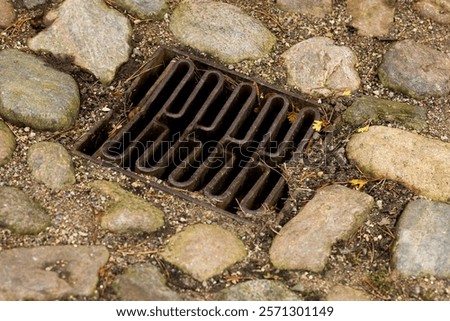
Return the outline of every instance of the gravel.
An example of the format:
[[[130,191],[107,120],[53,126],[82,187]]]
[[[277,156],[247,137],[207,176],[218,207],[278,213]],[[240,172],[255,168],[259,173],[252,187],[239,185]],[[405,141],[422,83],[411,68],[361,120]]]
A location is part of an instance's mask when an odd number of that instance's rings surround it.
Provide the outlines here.
[[[261,21],[277,37],[277,43],[268,57],[226,65],[230,69],[253,76],[286,89],[294,90],[286,85],[286,73],[280,58],[282,53],[298,42],[317,36],[332,38],[336,45],[349,47],[356,53],[359,63],[355,66],[361,78],[361,88],[350,96],[316,99],[324,104],[321,116],[332,125],[316,135],[307,147],[305,157],[296,161],[287,168],[294,211],[282,217],[275,217],[269,213],[260,219],[261,224],[245,224],[147,187],[143,183],[75,156],[73,157],[77,184],[63,191],[51,191],[33,179],[26,163],[27,150],[33,144],[40,141],[58,142],[68,148],[110,109],[117,108],[121,112],[128,112],[123,94],[130,84],[130,75],[162,45],[174,46],[221,64],[217,59],[184,46],[175,39],[169,30],[170,15],[180,2],[176,0],[168,2],[169,10],[162,21],[143,20],[127,15],[134,30],[130,46],[134,48],[130,60],[120,68],[114,80],[108,85],[103,85],[92,76],[71,63],[70,59],[58,58],[46,53],[38,54],[52,67],[70,74],[79,84],[82,102],[79,116],[74,129],[54,133],[42,132],[11,125],[17,142],[17,147],[12,160],[0,170],[0,186],[12,186],[20,188],[44,206],[52,217],[52,226],[44,233],[34,236],[19,236],[6,229],[0,229],[0,250],[49,245],[104,245],[110,251],[110,259],[102,270],[95,294],[95,300],[117,300],[111,284],[132,264],[151,263],[167,276],[167,285],[186,300],[205,300],[213,298],[214,294],[237,281],[260,279],[272,279],[280,281],[289,288],[300,284],[298,295],[301,300],[324,300],[329,290],[338,283],[362,290],[372,298],[380,300],[450,300],[449,283],[447,279],[424,277],[407,277],[391,273],[390,249],[395,239],[395,223],[408,202],[419,197],[399,184],[389,180],[369,180],[362,190],[373,197],[376,203],[363,226],[346,241],[341,241],[334,245],[326,269],[320,273],[301,271],[279,271],[270,264],[268,253],[272,239],[283,225],[311,199],[318,188],[335,183],[351,187],[348,183],[349,179],[364,178],[357,168],[345,159],[345,145],[356,128],[340,123],[340,116],[351,104],[356,96],[368,95],[427,108],[428,129],[423,130],[422,135],[443,140],[448,136],[450,123],[449,97],[415,99],[383,87],[377,77],[377,70],[383,55],[395,40],[410,39],[446,53],[450,52],[449,28],[421,17],[412,9],[412,1],[399,0],[393,25],[388,36],[373,38],[359,36],[350,25],[351,18],[345,11],[345,0],[336,0],[331,15],[322,18],[281,11],[271,1],[229,0],[224,2],[238,6],[247,14]],[[201,283],[161,260],[159,253],[173,234],[197,223],[216,224],[238,236],[249,252],[248,256],[222,274]],[[165,212],[167,222],[163,228],[152,234],[115,234],[99,228],[99,220],[108,200],[90,192],[89,183],[97,179],[116,182],[126,189],[151,202]],[[33,10],[22,8],[17,10],[18,20],[14,26],[0,33],[0,49],[15,48],[32,54],[25,43],[44,27],[42,15],[63,1],[55,0]],[[85,296],[74,296],[69,299],[93,299]]]

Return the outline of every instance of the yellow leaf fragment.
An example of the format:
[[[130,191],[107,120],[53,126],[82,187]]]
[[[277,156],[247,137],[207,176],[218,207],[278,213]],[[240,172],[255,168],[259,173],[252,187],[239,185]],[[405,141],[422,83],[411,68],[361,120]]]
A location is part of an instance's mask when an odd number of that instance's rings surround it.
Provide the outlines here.
[[[236,284],[243,278],[241,277],[240,276],[236,274],[232,274],[232,275],[225,277],[225,279],[228,283],[229,282],[233,284]]]
[[[357,179],[351,179],[353,180],[349,180],[349,183],[354,187],[359,190],[360,189],[366,184],[367,184],[368,181],[367,180]]]
[[[279,280],[280,278],[280,276],[271,274],[272,273],[268,273],[263,276],[265,278],[263,279]]]
[[[368,131],[369,129],[369,125],[366,126],[361,128],[359,128],[357,129],[357,133],[363,133]]]
[[[298,113],[294,111],[292,111],[288,113],[287,117],[290,123],[293,124],[295,121],[297,117]]]
[[[314,121],[312,126],[315,131],[320,132],[322,128],[322,127],[324,124],[324,122],[320,120],[316,120]]]
[[[346,89],[348,90],[343,91],[342,95],[345,96],[349,96],[353,93],[352,92],[350,89]]]

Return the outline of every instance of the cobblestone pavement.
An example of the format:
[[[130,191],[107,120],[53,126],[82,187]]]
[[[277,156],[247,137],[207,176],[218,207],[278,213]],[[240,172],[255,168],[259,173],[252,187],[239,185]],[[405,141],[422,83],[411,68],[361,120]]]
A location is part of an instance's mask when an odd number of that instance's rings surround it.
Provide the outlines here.
[[[116,0],[0,0],[0,300],[375,300],[450,300],[450,98],[450,0],[336,0],[310,1]],[[232,218],[155,189],[144,183],[71,154],[74,143],[112,108],[131,119],[132,111],[124,94],[144,64],[161,45],[172,46],[238,72],[302,95],[320,104],[320,120],[314,123],[315,132],[305,149],[305,157],[280,168],[288,183],[292,212],[280,214],[268,208],[247,221],[240,218],[246,214],[239,212]]]

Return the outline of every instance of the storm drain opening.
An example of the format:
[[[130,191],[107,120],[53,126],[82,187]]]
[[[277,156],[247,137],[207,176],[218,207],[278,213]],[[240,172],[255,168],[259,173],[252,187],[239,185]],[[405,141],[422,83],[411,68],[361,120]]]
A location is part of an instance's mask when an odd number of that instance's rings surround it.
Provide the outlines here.
[[[313,133],[312,123],[319,118],[318,105],[301,97],[179,51],[163,47],[158,49],[150,61],[140,69],[140,73],[126,93],[132,110],[127,117],[116,111],[112,110],[75,144],[75,153],[97,163],[112,167],[130,176],[143,180],[156,188],[233,216],[243,213],[257,216],[259,212],[270,210],[278,212],[284,209],[288,193],[288,187],[279,167],[284,163],[301,154]],[[193,197],[191,192],[202,194],[206,202]],[[297,114],[292,117],[294,109]]]

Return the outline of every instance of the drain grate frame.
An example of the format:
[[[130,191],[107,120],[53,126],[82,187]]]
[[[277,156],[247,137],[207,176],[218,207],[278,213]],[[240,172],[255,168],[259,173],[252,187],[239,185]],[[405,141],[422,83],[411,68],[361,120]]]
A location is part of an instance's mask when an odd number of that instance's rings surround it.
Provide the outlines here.
[[[161,46],[148,62],[141,67],[125,95],[130,108],[125,114],[118,106],[110,111],[76,142],[73,148],[74,154],[144,182],[154,188],[208,208],[233,218],[257,218],[259,212],[270,210],[277,212],[290,210],[287,184],[278,166],[290,160],[301,156],[314,131],[311,124],[320,118],[319,105],[305,98],[175,49]],[[297,113],[290,119],[293,109]]]

